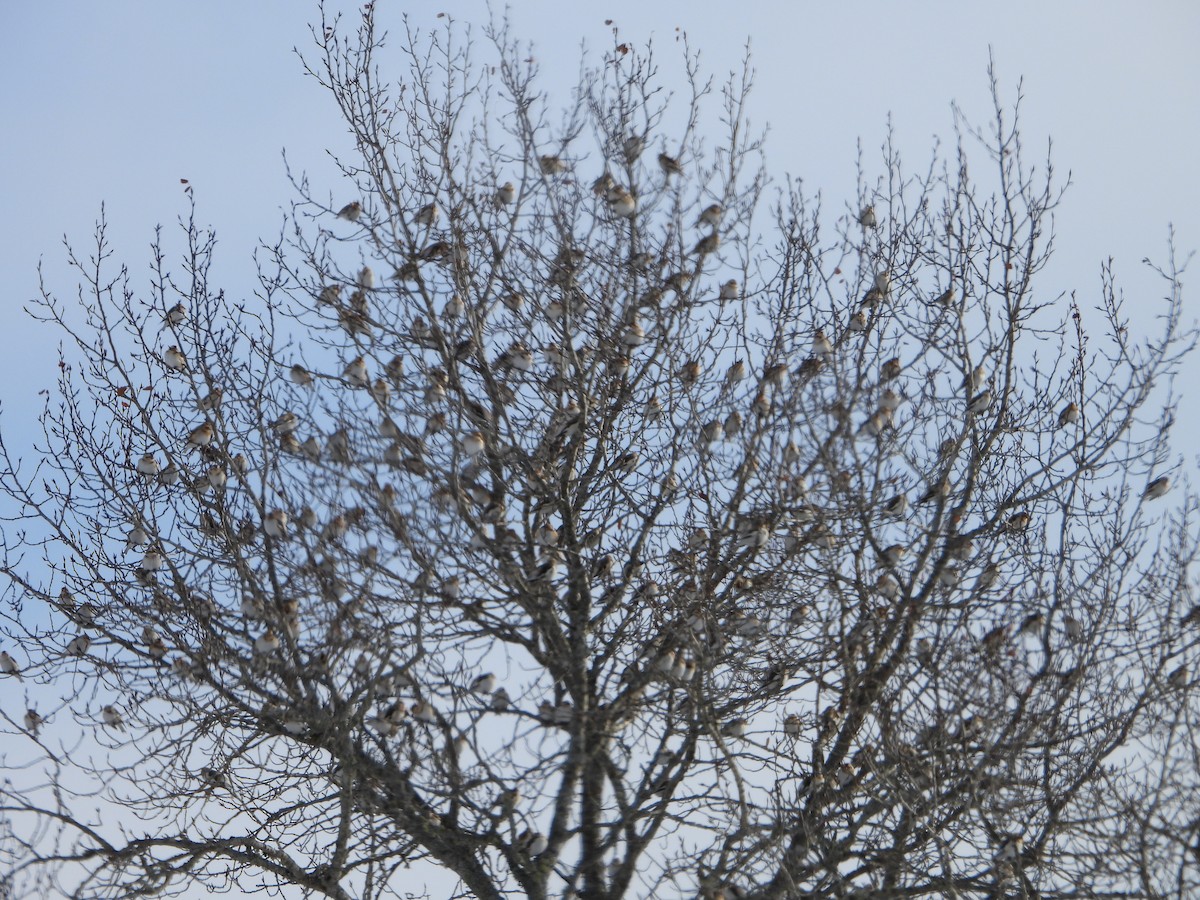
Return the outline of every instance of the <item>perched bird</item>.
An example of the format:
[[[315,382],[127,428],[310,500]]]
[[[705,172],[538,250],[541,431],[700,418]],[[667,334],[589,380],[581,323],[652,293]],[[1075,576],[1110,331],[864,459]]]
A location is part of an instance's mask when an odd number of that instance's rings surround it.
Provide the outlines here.
[[[665,151],[658,154],[657,160],[661,169],[668,180],[673,175],[678,175],[682,174],[682,167],[678,159],[669,155]]]
[[[1169,489],[1170,484],[1168,476],[1161,476],[1152,480],[1146,487],[1143,493],[1143,497],[1151,500],[1159,498],[1165,495]]]
[[[721,727],[720,732],[721,736],[740,738],[744,737],[747,731],[747,720],[743,718],[737,718],[727,722]]]
[[[1181,688],[1186,686],[1188,682],[1188,670],[1186,665],[1181,665],[1170,673],[1167,679],[1169,686],[1176,688]]]
[[[982,364],[973,369],[964,379],[964,386],[971,392],[978,391],[987,380],[987,372]]]
[[[211,444],[216,434],[213,423],[206,421],[190,431],[185,444],[190,447],[199,448],[205,447]]]
[[[287,537],[287,532],[288,516],[287,512],[281,509],[277,509],[268,513],[264,519],[263,524],[263,531],[267,536],[278,539],[282,539]]]
[[[1069,614],[1063,615],[1063,622],[1064,630],[1069,640],[1073,642],[1077,642],[1083,638],[1083,625],[1079,620]]]
[[[354,201],[342,207],[336,215],[337,218],[346,220],[354,223],[358,222],[362,214],[363,210],[360,202]]]
[[[692,251],[692,255],[700,256],[709,254],[715,252],[720,245],[720,236],[715,231],[701,238],[695,245]]]
[[[993,401],[993,396],[990,389],[985,389],[970,400],[966,408],[967,415],[977,415],[986,411],[991,405]]]
[[[346,365],[343,371],[343,378],[353,387],[359,388],[368,386],[370,382],[370,378],[367,365],[363,357],[359,356]]]
[[[943,498],[949,495],[951,485],[948,477],[944,477],[936,483],[930,485],[927,489],[915,502],[918,506],[934,501],[939,498]]]
[[[1078,405],[1074,402],[1070,402],[1060,413],[1058,417],[1058,424],[1060,428],[1073,424],[1077,424],[1080,420],[1081,416]]]
[[[833,351],[833,347],[822,328],[818,328],[813,331],[812,348],[812,354],[819,359],[832,355]]]
[[[437,724],[438,720],[438,715],[436,710],[430,703],[423,701],[418,701],[412,705],[411,713],[414,719],[426,724]]]
[[[567,167],[563,160],[556,155],[541,155],[538,160],[540,169],[543,174],[548,176],[552,176],[560,174],[566,171]]]
[[[120,711],[114,705],[105,705],[101,711],[102,719],[105,725],[124,732],[124,726],[123,717]]]
[[[947,289],[939,294],[933,301],[935,305],[946,308],[952,305],[956,298],[956,290],[952,283]]]
[[[169,326],[176,327],[183,324],[187,316],[187,308],[184,303],[178,302],[168,310],[164,317],[164,323]]]
[[[796,738],[801,734],[802,728],[802,719],[800,715],[796,713],[792,713],[785,718],[783,724],[783,729],[785,736],[792,738]]]
[[[478,431],[470,433],[463,437],[461,443],[463,451],[471,458],[477,458],[484,452],[486,445],[483,434]]]
[[[173,345],[163,352],[162,357],[163,364],[169,369],[176,372],[185,372],[187,368],[186,359],[184,355],[177,346]]]
[[[721,285],[719,291],[718,298],[721,302],[739,299],[739,282],[735,279],[730,279]]]
[[[138,461],[135,468],[138,473],[148,478],[152,478],[158,475],[160,471],[160,466],[153,454],[147,452]]]
[[[635,214],[637,207],[636,198],[627,190],[622,187],[616,186],[606,194],[606,201],[611,212],[617,217],[628,218]]]
[[[497,678],[493,673],[488,672],[480,675],[473,679],[470,685],[469,689],[472,693],[481,694],[492,694],[496,690]]]
[[[724,209],[720,203],[713,203],[706,207],[700,214],[696,222],[696,226],[708,226],[715,228],[719,226],[724,214]]]
[[[208,412],[216,410],[220,405],[223,395],[223,389],[219,387],[215,387],[205,396],[199,399],[197,403],[198,410],[202,412]]]
[[[133,550],[145,545],[149,542],[149,537],[145,529],[140,525],[136,525],[131,528],[127,535],[126,550]]]
[[[882,296],[886,296],[890,293],[891,281],[891,273],[887,269],[879,272],[874,276],[873,283],[875,289],[879,291]]]
[[[875,228],[879,225],[873,205],[868,205],[862,209],[858,217],[858,223],[865,228]]]
[[[302,387],[307,387],[312,385],[314,380],[312,374],[302,365],[297,363],[292,366],[289,371],[289,378],[295,384]]]
[[[498,187],[494,195],[494,203],[496,207],[506,206],[514,202],[516,194],[514,184],[510,181]]]
[[[277,651],[281,645],[281,641],[272,629],[268,628],[264,633],[257,638],[254,643],[254,652],[261,655],[266,655]]]
[[[858,333],[866,330],[868,323],[868,318],[867,313],[863,310],[859,310],[850,317],[847,327],[848,332],[853,333]]]
[[[24,717],[24,727],[35,737],[37,737],[41,726],[45,723],[45,719],[34,708],[28,708]]]
[[[510,708],[511,702],[510,696],[505,688],[501,687],[495,690],[491,697],[490,706],[493,711],[498,712],[502,712],[506,711]]]
[[[298,417],[290,411],[286,411],[281,414],[272,422],[270,426],[277,434],[282,435],[288,434],[294,431],[298,427],[299,421]]]
[[[887,565],[896,566],[907,553],[909,549],[903,545],[897,543],[889,546],[883,551],[883,560]]]
[[[901,374],[902,368],[900,361],[898,357],[893,357],[885,362],[881,368],[881,381],[889,381],[895,379]]]
[[[548,840],[542,833],[531,831],[525,828],[518,837],[516,843],[516,848],[531,857],[537,857],[548,848]]]
[[[65,651],[68,656],[81,657],[86,654],[90,645],[91,641],[90,637],[85,634],[80,634],[73,638],[68,644]]]
[[[639,158],[645,147],[645,138],[639,135],[631,135],[625,139],[622,145],[622,150],[627,163],[631,164]]]
[[[888,517],[903,517],[907,511],[908,505],[908,499],[906,494],[900,493],[895,495],[884,504],[883,511]]]
[[[438,220],[440,216],[440,210],[436,203],[431,202],[418,209],[414,216],[414,222],[418,225],[428,227],[432,227]]]
[[[16,661],[8,651],[0,651],[0,674],[11,675],[17,678],[17,680],[22,680],[19,667]]]

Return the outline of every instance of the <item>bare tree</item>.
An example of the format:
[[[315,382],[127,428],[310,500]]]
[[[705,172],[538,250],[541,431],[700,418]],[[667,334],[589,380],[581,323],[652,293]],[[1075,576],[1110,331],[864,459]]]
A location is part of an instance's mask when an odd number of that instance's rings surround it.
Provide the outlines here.
[[[653,51],[615,42],[560,113],[537,87],[537,67],[500,22],[477,44],[458,26],[397,41],[410,70],[393,83],[375,65],[384,41],[369,5],[356,29],[322,21],[308,70],[336,99],[357,146],[335,201],[297,177],[291,229],[261,257],[257,297],[237,301],[209,282],[214,237],[185,217],[182,263],[158,243],[149,293],[112,260],[102,221],[91,257],[69,256],[82,285],[77,309],[44,288],[35,312],[67,335],[58,395],[46,405],[43,444],[24,468],[5,444],[3,486],[18,508],[4,529],[6,724],[3,849],[11,891],[80,897],[171,895],[189,887],[339,898],[403,897],[440,870],[459,897],[1190,897],[1200,890],[1195,678],[1200,611],[1188,598],[1196,532],[1167,443],[1172,379],[1197,335],[1181,323],[1180,266],[1164,265],[1155,337],[1132,335],[1109,267],[1094,301],[1042,287],[1061,187],[1049,162],[1033,165],[992,77],[995,117],[980,129],[957,113],[955,150],[914,175],[885,144],[880,177],[861,176],[859,196],[832,214],[790,185],[767,200],[760,141],[745,121],[751,70],[714,85],[686,50],[684,95],[664,94]]]

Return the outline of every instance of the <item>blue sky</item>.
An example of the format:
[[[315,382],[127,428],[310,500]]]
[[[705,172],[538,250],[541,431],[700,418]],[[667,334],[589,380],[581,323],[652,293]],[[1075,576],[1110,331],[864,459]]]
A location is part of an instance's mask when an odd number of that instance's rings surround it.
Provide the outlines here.
[[[1006,88],[1025,78],[1024,134],[1036,156],[1052,137],[1060,172],[1072,171],[1075,184],[1057,218],[1059,258],[1044,286],[1095,293],[1100,262],[1111,254],[1132,301],[1162,289],[1138,264],[1144,256],[1163,260],[1168,223],[1174,223],[1182,251],[1200,247],[1200,181],[1193,172],[1200,119],[1200,66],[1191,42],[1200,31],[1200,5],[1181,2],[1133,5],[1108,2],[974,4],[630,2],[569,4],[522,0],[512,5],[516,33],[529,37],[551,87],[572,83],[581,42],[599,50],[610,43],[609,18],[635,43],[654,36],[668,71],[677,29],[684,29],[712,72],[720,77],[736,66],[748,38],[759,78],[751,115],[758,124],[770,123],[769,163],[776,177],[788,171],[824,194],[826,207],[840,211],[854,191],[856,141],[861,137],[870,164],[876,158],[890,111],[908,164],[924,164],[935,134],[951,137],[951,100],[982,122],[988,113],[986,66],[990,46]],[[12,4],[6,10],[0,103],[7,139],[0,147],[0,208],[5,209],[0,262],[7,298],[0,314],[7,339],[0,360],[5,435],[14,442],[36,421],[35,391],[53,380],[56,333],[28,322],[21,309],[36,291],[36,262],[44,257],[49,284],[63,297],[73,293],[60,246],[64,232],[84,248],[102,203],[106,204],[116,255],[144,278],[154,224],[171,225],[185,207],[180,178],[188,178],[196,190],[200,221],[217,228],[223,286],[235,296],[253,291],[251,254],[258,239],[277,233],[282,208],[291,200],[280,151],[337,198],[344,191],[322,151],[345,136],[332,103],[302,71],[292,48],[312,46],[307,29],[317,6],[302,0],[256,0],[252,3],[75,2]],[[444,10],[464,22],[484,22],[488,13],[483,2],[423,3],[382,0],[382,15],[393,23],[406,8],[419,27]],[[330,9],[357,15],[358,4],[331,2]]]
[[[990,47],[1008,97],[1019,76],[1025,78],[1024,132],[1032,157],[1040,157],[1049,138],[1060,173],[1072,172],[1074,185],[1056,218],[1059,258],[1042,283],[1048,295],[1076,289],[1085,308],[1098,295],[1100,262],[1112,255],[1136,325],[1148,325],[1163,286],[1139,264],[1143,256],[1165,262],[1167,227],[1173,222],[1182,254],[1200,246],[1200,180],[1195,173],[1200,112],[1199,3],[1011,2],[1000,4],[859,2],[685,3],[669,0],[574,3],[523,0],[513,3],[514,32],[531,40],[551,90],[574,82],[581,40],[599,51],[610,43],[608,18],[634,43],[654,36],[666,71],[673,71],[676,28],[685,30],[710,72],[720,77],[738,64],[748,38],[758,73],[751,119],[770,128],[767,161],[777,179],[789,172],[824,194],[826,209],[839,214],[855,194],[856,142],[861,138],[869,167],[877,160],[890,112],[907,162],[918,170],[927,160],[935,133],[952,140],[951,100],[982,124],[990,112],[986,72]],[[254,246],[276,234],[290,195],[280,151],[339,203],[347,194],[323,151],[346,137],[333,103],[302,70],[292,47],[312,47],[307,28],[317,7],[306,0],[33,3],[8,4],[0,54],[0,116],[7,139],[0,143],[0,281],[3,285],[0,426],[10,446],[31,448],[40,401],[35,392],[53,385],[59,335],[21,312],[36,292],[39,257],[50,286],[64,299],[75,291],[60,242],[65,232],[84,253],[103,202],[117,259],[129,263],[137,288],[146,286],[154,225],[171,227],[186,208],[181,177],[195,188],[200,222],[217,228],[220,283],[232,297],[253,295]],[[487,19],[485,4],[381,1],[385,21],[409,8],[415,25],[434,25],[440,10],[472,23]],[[1174,446],[1193,470],[1200,395],[1185,398]],[[356,15],[358,4],[330,2],[330,7]],[[1200,376],[1200,356],[1189,362],[1189,376]]]

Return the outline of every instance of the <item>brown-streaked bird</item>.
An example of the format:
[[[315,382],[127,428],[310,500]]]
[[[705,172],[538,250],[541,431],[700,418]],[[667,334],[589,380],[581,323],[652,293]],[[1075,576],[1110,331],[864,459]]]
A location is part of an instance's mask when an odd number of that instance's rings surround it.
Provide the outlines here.
[[[701,212],[695,224],[698,226],[708,226],[714,228],[719,226],[724,214],[724,207],[719,203],[712,203]]]
[[[890,292],[892,280],[890,271],[886,270],[882,270],[874,275],[873,284],[877,291],[885,298]]]
[[[516,195],[516,191],[512,182],[508,181],[498,187],[495,192],[493,200],[496,207],[500,207],[508,205],[514,202]]]
[[[279,539],[283,539],[287,537],[288,514],[285,510],[279,509],[275,509],[270,512],[264,517],[263,526],[263,530],[266,535],[272,538]]]
[[[622,149],[627,164],[631,164],[639,158],[645,147],[645,140],[643,136],[639,135],[631,135],[623,140]]]
[[[720,247],[720,237],[718,233],[714,232],[701,238],[695,245],[692,251],[692,255],[701,256],[715,252]]]
[[[9,652],[5,650],[0,652],[0,674],[14,676],[18,680],[22,680],[20,672],[20,668],[16,661]]]
[[[172,371],[177,372],[185,372],[187,368],[186,358],[177,346],[172,345],[165,350],[162,355],[162,361],[165,366]]]
[[[345,366],[343,373],[343,378],[353,387],[360,388],[365,387],[370,383],[370,379],[367,365],[363,356],[358,356]]]
[[[883,506],[883,510],[884,514],[890,517],[897,518],[903,517],[906,513],[908,508],[908,499],[906,494],[902,493],[898,493],[890,498]]]
[[[363,209],[360,202],[354,201],[342,207],[336,215],[337,218],[346,220],[356,224],[362,215]]]
[[[299,422],[298,418],[292,411],[285,411],[278,416],[270,425],[271,429],[280,435],[289,434],[297,429]]]
[[[882,556],[883,562],[890,566],[896,566],[908,552],[908,548],[900,543],[890,545],[884,549]]]
[[[39,733],[40,727],[45,723],[45,719],[34,708],[28,708],[24,717],[24,727],[36,738]]]
[[[261,655],[267,655],[279,650],[281,643],[279,638],[272,629],[268,628],[264,633],[257,638],[254,643],[254,653]]]
[[[298,363],[291,366],[289,373],[289,379],[295,384],[302,387],[307,387],[313,384],[314,379],[311,373],[302,365]]]
[[[859,333],[866,330],[868,323],[868,317],[866,312],[860,309],[857,313],[852,314],[848,322],[847,329],[848,333]]]
[[[945,308],[947,308],[953,304],[956,298],[956,290],[952,283],[948,288],[939,294],[933,301],[935,305]]]
[[[481,455],[487,446],[483,435],[480,431],[475,431],[467,434],[462,438],[461,445],[464,452],[471,458],[475,458]]]
[[[1012,515],[1005,524],[1005,530],[1011,533],[1020,533],[1024,532],[1030,523],[1031,517],[1028,511],[1022,510]]]
[[[1076,424],[1080,421],[1081,415],[1078,405],[1074,402],[1070,402],[1060,413],[1058,417],[1058,426],[1062,428],[1072,424]]]
[[[215,411],[220,405],[223,394],[223,389],[219,387],[214,387],[207,395],[199,399],[197,403],[197,407],[200,412],[208,412]]]
[[[993,402],[993,395],[991,389],[985,389],[971,399],[967,405],[966,409],[967,415],[978,415],[988,410]]]
[[[814,356],[820,359],[832,355],[833,351],[833,346],[827,337],[823,329],[817,328],[813,333],[811,351]]]
[[[606,201],[610,211],[616,216],[622,218],[632,217],[637,211],[637,199],[627,190],[620,186],[616,186],[606,193]]]
[[[977,391],[983,386],[987,379],[987,371],[981,363],[973,369],[964,379],[964,386],[971,392]]]
[[[873,205],[868,205],[861,210],[858,219],[858,223],[865,228],[876,228],[878,225],[878,220]]]
[[[159,474],[161,467],[152,453],[146,453],[140,458],[135,467],[138,473],[148,478],[152,478]]]
[[[540,155],[538,159],[540,169],[543,175],[552,176],[560,174],[566,171],[567,167],[565,163],[559,156],[551,154]]]
[[[735,279],[729,279],[721,285],[719,290],[718,299],[723,302],[739,299],[740,289],[739,282]]]
[[[164,323],[169,326],[176,327],[183,324],[186,320],[188,311],[186,305],[182,302],[178,302],[168,310],[164,317]]]
[[[940,497],[944,498],[950,494],[950,481],[948,477],[945,477],[930,485],[927,489],[915,502],[918,506],[934,501]]]
[[[114,706],[110,704],[102,707],[101,714],[103,723],[108,726],[124,732],[124,726],[123,717],[120,711]]]
[[[191,430],[186,440],[187,447],[201,448],[209,446],[212,442],[216,433],[215,428],[211,422],[207,421]]]
[[[440,210],[436,203],[431,202],[421,207],[414,215],[414,222],[418,225],[427,227],[431,227],[437,222],[440,217]]]
[[[720,730],[720,734],[726,737],[743,738],[747,732],[747,720],[743,718],[736,718],[725,723]]]
[[[902,366],[898,357],[893,357],[886,361],[881,368],[881,381],[888,381],[893,380],[901,374]]]
[[[1019,627],[1019,634],[1026,636],[1036,636],[1040,634],[1046,622],[1045,614],[1038,612],[1028,614],[1023,620]]]
[[[666,178],[669,180],[672,175],[681,175],[683,170],[680,161],[676,158],[671,156],[665,152],[658,153],[657,161]]]
[[[1160,498],[1166,494],[1169,489],[1170,485],[1169,477],[1164,475],[1156,478],[1149,482],[1143,493],[1143,497],[1150,500]]]

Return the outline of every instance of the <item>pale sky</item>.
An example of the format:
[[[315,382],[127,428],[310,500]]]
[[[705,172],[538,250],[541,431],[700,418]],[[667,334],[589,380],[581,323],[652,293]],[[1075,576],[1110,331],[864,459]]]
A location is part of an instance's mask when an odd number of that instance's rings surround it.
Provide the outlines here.
[[[1139,264],[1144,256],[1165,263],[1168,226],[1174,223],[1181,257],[1200,246],[1200,180],[1195,173],[1200,131],[1200,4],[1190,2],[1131,3],[1027,0],[983,4],[956,2],[739,2],[513,0],[514,32],[531,40],[551,90],[574,83],[581,40],[598,52],[611,43],[608,18],[635,44],[654,36],[666,71],[673,68],[676,28],[685,30],[710,71],[720,78],[738,64],[748,38],[758,75],[751,119],[770,128],[767,163],[777,180],[789,172],[823,194],[827,211],[838,214],[854,202],[856,141],[861,138],[869,167],[876,167],[890,111],[907,164],[918,170],[926,164],[935,133],[952,142],[951,100],[982,124],[990,113],[986,69],[990,46],[1007,96],[1024,76],[1024,136],[1032,157],[1042,157],[1049,138],[1060,173],[1072,172],[1074,185],[1056,219],[1058,260],[1042,283],[1046,295],[1075,289],[1085,309],[1098,295],[1100,262],[1112,255],[1136,325],[1158,305],[1163,286]],[[291,198],[280,151],[311,174],[316,194],[347,195],[322,152],[346,134],[331,100],[302,71],[292,47],[310,48],[307,24],[317,13],[309,0],[207,0],[203,3],[72,0],[6,3],[0,58],[0,114],[5,138],[0,144],[0,281],[3,285],[0,424],[8,444],[30,452],[42,388],[53,387],[59,333],[29,321],[21,310],[36,293],[36,263],[42,257],[49,285],[64,299],[74,293],[60,243],[64,232],[85,254],[101,204],[106,204],[116,258],[129,264],[137,288],[146,287],[154,225],[163,223],[178,250],[174,221],[187,210],[180,179],[187,177],[197,193],[199,221],[218,231],[218,283],[232,296],[250,297],[255,289],[251,256],[259,238],[271,239]],[[483,2],[380,1],[385,21],[408,8],[416,25],[434,25],[439,10],[478,24],[488,16]],[[1185,397],[1173,446],[1193,472],[1200,394]],[[360,4],[331,0],[330,7],[355,15]],[[1185,304],[1185,319],[1197,318],[1199,295]],[[1190,362],[1187,374],[1200,379],[1200,355]]]

